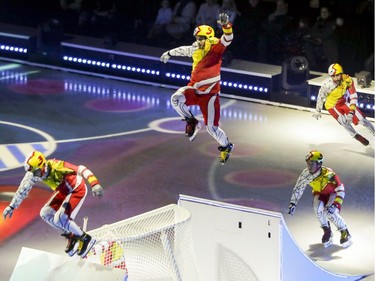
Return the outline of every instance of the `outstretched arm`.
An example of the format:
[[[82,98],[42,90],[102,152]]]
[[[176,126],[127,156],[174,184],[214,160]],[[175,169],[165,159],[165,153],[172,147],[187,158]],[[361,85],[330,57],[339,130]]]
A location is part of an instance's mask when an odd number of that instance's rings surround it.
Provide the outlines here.
[[[179,56],[192,57],[192,55],[198,48],[198,46],[195,41],[192,45],[188,46],[182,46],[175,48],[163,53],[160,59],[162,62],[167,63],[171,56]]]
[[[231,43],[233,39],[233,34],[232,23],[229,22],[229,18],[228,14],[224,13],[220,13],[222,14],[219,14],[218,21],[216,22],[222,26],[223,34],[220,40],[221,40],[221,43],[226,47],[231,44]]]
[[[4,209],[3,213],[4,221],[7,217],[11,218],[13,214],[13,211],[19,207],[22,202],[26,197],[30,191],[32,187],[36,182],[33,176],[32,172],[26,172],[16,192],[9,205],[9,206]]]
[[[291,196],[289,207],[289,214],[293,215],[295,211],[295,208],[303,194],[306,187],[311,181],[311,176],[308,170],[309,169],[304,169],[300,175],[296,183]]]
[[[86,167],[82,165],[80,165],[79,167],[78,165],[78,169],[77,173],[81,175],[89,184],[91,186],[93,195],[98,197],[101,198],[104,192],[104,191],[99,182],[97,178],[92,172],[91,170],[90,170]]]

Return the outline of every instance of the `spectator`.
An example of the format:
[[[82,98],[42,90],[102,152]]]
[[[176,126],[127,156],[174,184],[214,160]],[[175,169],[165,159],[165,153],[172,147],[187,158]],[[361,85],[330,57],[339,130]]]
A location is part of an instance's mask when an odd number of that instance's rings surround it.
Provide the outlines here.
[[[289,14],[288,9],[288,4],[287,0],[278,0],[276,3],[276,8],[273,13],[271,13],[263,23],[257,47],[258,62],[274,63],[279,64],[283,59],[283,51],[281,47],[286,35],[290,32],[290,28],[293,21],[293,17]]]
[[[196,16],[196,24],[197,26],[202,25],[208,25],[215,28],[217,25],[217,17],[219,13],[219,8],[220,8],[217,2],[217,0],[205,0],[200,6],[198,10],[198,12]]]
[[[115,0],[96,0],[96,5],[91,19],[94,30],[93,31],[96,35],[103,36],[110,34],[115,32],[116,28],[116,11],[117,9]]]
[[[181,39],[184,34],[191,30],[196,17],[197,7],[195,2],[191,0],[179,0],[175,5],[173,11],[173,15],[172,22],[166,26],[167,33],[173,38],[177,40]]]
[[[309,34],[304,37],[305,45],[306,56],[308,60],[311,70],[325,71],[331,63],[337,62],[338,58],[338,49],[336,40],[335,36],[336,26],[336,19],[332,16],[331,12],[328,7],[321,7],[320,12],[320,16],[316,20],[310,30]]]
[[[250,0],[243,6],[239,6],[240,13],[236,16],[236,30],[238,29],[238,35],[241,39],[233,42],[231,46],[233,53],[237,56],[242,59],[253,61],[257,61],[257,49],[258,39],[260,35],[261,29],[260,27],[262,22],[266,19],[267,15],[271,12],[272,8],[267,2],[259,0]],[[246,50],[245,52],[242,50]]]
[[[61,8],[62,16],[61,16],[64,29],[67,32],[73,32],[76,28],[78,22],[78,18],[82,7],[82,4],[83,0],[60,0],[60,6]]]
[[[225,13],[229,16],[229,20],[233,25],[237,17],[241,15],[240,11],[238,10],[236,5],[235,0],[223,0],[222,4],[219,9],[219,13]],[[220,31],[221,27],[218,23],[218,30],[216,31]]]
[[[154,39],[165,33],[166,26],[172,21],[173,12],[171,7],[170,6],[170,1],[168,0],[162,0],[161,3],[161,7],[158,11],[157,16],[148,33],[147,38],[148,39]]]

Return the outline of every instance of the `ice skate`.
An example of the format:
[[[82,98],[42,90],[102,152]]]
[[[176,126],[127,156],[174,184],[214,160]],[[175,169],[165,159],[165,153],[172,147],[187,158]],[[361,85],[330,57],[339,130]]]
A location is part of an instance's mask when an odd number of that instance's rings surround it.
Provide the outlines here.
[[[357,133],[357,134],[353,137],[365,146],[367,146],[369,143],[369,141],[361,135]]]
[[[331,230],[329,222],[328,221],[328,226],[326,226],[322,227],[324,232],[323,236],[322,237],[322,242],[325,248],[329,247],[333,242],[333,234]]]
[[[84,258],[95,244],[96,240],[86,233],[84,233],[79,239],[80,244],[78,250],[78,255],[82,257],[80,258]]]
[[[341,234],[340,243],[343,248],[345,248],[349,247],[353,243],[351,239],[351,235],[349,233],[348,229],[343,229],[345,230],[341,230]]]
[[[190,141],[193,141],[195,138],[198,132],[201,128],[201,125],[198,120],[194,117],[190,118],[185,118],[185,120],[183,120],[187,122],[185,130],[185,134],[187,138],[188,137]]]
[[[64,237],[68,240],[68,241],[67,245],[65,249],[65,251],[70,257],[74,255],[77,251],[78,250],[78,246],[77,241],[78,243],[78,237],[74,235],[74,234],[70,232],[71,233],[64,233],[60,235]]]
[[[225,147],[219,146],[218,149],[220,152],[220,156],[219,160],[222,165],[224,165],[228,160],[230,156],[230,154],[234,147],[234,144],[230,143]]]

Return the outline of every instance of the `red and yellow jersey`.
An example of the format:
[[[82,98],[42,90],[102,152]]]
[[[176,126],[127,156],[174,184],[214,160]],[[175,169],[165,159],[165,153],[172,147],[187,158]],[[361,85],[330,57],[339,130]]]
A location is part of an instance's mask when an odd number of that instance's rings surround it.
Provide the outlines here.
[[[69,190],[73,190],[82,183],[83,180],[87,180],[92,187],[99,182],[92,172],[82,165],[78,166],[72,164],[61,160],[52,159],[47,161],[47,164],[49,169],[49,173],[46,179],[43,179],[43,182],[47,185],[53,190],[57,188],[65,187]]]
[[[318,94],[316,110],[321,111],[324,100],[325,100],[324,106],[328,110],[332,108],[337,104],[341,104],[345,103],[349,98],[350,102],[350,108],[354,110],[356,109],[357,99],[357,94],[353,80],[350,76],[346,74],[342,74],[342,79],[340,84],[336,84],[331,77],[324,80]]]
[[[48,186],[53,190],[59,189],[60,191],[68,194],[72,192],[78,187],[85,184],[85,180],[89,183],[91,187],[99,183],[97,179],[89,169],[82,165],[77,166],[61,160],[51,159],[46,162],[46,173],[41,177],[34,176],[32,172],[28,171],[24,176],[10,205],[16,209],[27,196],[34,184],[40,181],[44,182]]]
[[[340,208],[345,196],[345,189],[343,184],[338,176],[334,171],[327,167],[322,166],[320,170],[314,174],[310,174],[307,168],[303,170],[299,177],[293,190],[292,196],[290,202],[297,205],[298,202],[302,196],[307,185],[311,185],[313,195],[321,195],[337,194],[333,202]]]
[[[313,179],[309,184],[312,188],[312,192],[314,195],[319,194],[329,194],[334,193],[337,186],[341,184],[339,177],[329,168],[325,167],[322,167],[320,175]]]
[[[223,54],[227,46],[229,46],[233,39],[232,26],[229,22],[228,26],[223,26],[223,35],[219,38],[214,37],[206,39],[204,49],[199,49],[195,41],[191,46],[183,46],[170,50],[169,53],[172,56],[183,56],[192,57],[193,61],[190,83],[188,85],[196,89],[199,94],[216,93],[220,92],[220,71]]]

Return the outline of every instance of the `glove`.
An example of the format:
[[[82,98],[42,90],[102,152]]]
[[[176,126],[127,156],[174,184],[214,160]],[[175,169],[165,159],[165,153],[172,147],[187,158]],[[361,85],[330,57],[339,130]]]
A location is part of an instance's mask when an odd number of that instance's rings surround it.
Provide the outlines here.
[[[352,123],[355,112],[354,111],[350,111],[347,116],[347,120],[348,124],[351,124]]]
[[[165,52],[164,52],[160,58],[160,62],[161,61],[165,63],[167,63],[167,62],[170,58],[171,56],[169,55],[169,51]]]
[[[321,119],[321,112],[317,110],[315,110],[314,114],[313,112],[313,117],[317,119],[317,121],[320,117]]]
[[[12,216],[14,211],[14,208],[10,206],[9,206],[5,208],[3,212],[3,216],[4,220],[8,217],[6,216],[9,216],[9,220]]]
[[[93,196],[98,196],[100,199],[103,195],[104,191],[100,184],[95,184],[97,185],[93,186],[92,190]]]
[[[217,23],[223,26],[227,25],[229,22],[229,18],[228,14],[224,13],[220,13],[218,17]]]
[[[334,204],[333,204],[327,208],[327,212],[330,214],[334,214],[337,208],[338,207]]]
[[[295,210],[296,208],[296,204],[292,203],[289,204],[289,209],[288,214],[293,215],[294,215]]]

